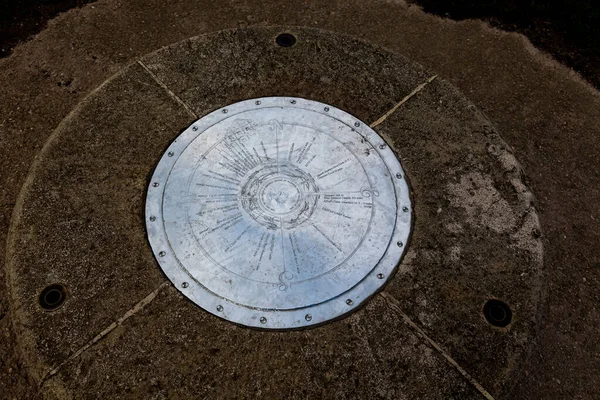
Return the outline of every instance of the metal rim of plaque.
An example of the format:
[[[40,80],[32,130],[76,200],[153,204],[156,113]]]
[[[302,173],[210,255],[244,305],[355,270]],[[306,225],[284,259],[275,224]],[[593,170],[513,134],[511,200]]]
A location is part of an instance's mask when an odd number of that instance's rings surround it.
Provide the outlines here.
[[[291,329],[321,324],[351,312],[378,291],[392,275],[404,252],[410,235],[412,209],[407,182],[401,164],[390,147],[373,129],[348,113],[329,105],[301,98],[267,97],[242,101],[217,110],[197,120],[175,139],[158,162],[148,188],[146,203],[146,223],[149,242],[161,268],[173,284],[192,301],[212,314],[241,325],[269,329]]]

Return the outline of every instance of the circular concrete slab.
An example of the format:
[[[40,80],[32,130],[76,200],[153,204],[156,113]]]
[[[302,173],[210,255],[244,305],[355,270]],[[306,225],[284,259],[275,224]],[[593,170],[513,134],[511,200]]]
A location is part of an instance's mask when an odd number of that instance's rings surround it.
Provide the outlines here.
[[[385,141],[363,122],[333,106],[301,98],[269,97],[239,102],[213,112],[195,122],[173,141],[160,160],[150,181],[146,201],[146,221],[149,240],[159,264],[171,282],[192,301],[215,315],[244,325],[269,329],[289,329],[319,324],[348,313],[358,307],[387,281],[401,259],[411,228],[409,189],[401,165]]]
[[[537,216],[517,162],[490,123],[460,93],[439,78],[430,82],[375,127],[379,135],[383,136],[401,160],[411,183],[415,222],[408,253],[383,291],[350,317],[307,331],[267,332],[237,326],[198,309],[169,284],[156,262],[146,238],[144,211],[145,192],[155,165],[172,141],[196,119],[237,101],[266,96],[292,96],[319,101],[337,107],[368,123],[378,120],[431,76],[416,64],[363,42],[317,30],[295,29],[290,32],[298,39],[293,46],[280,46],[275,39],[282,28],[259,28],[223,32],[186,40],[149,55],[119,73],[82,102],[54,133],[30,173],[15,210],[8,247],[8,267],[19,342],[31,372],[47,395],[61,398],[93,393],[99,397],[204,396],[221,397],[292,396],[359,398],[376,395],[391,398],[473,398],[487,395],[485,388],[498,396],[509,387],[528,351],[537,311],[542,253]],[[39,305],[40,292],[54,283],[65,287],[66,298],[62,306],[50,312]],[[504,328],[490,324],[500,312],[483,313],[490,299],[498,299],[513,317]]]

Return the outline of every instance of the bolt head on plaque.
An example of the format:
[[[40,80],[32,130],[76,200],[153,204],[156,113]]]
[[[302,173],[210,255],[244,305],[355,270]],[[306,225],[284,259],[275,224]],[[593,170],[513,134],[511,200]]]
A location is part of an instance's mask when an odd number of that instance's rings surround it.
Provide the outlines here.
[[[411,227],[411,206],[407,181],[396,177],[406,175],[393,151],[377,133],[353,116],[330,105],[299,98],[269,97],[235,103],[198,119],[172,143],[159,161],[149,185],[146,206],[146,224],[150,243],[161,269],[182,293],[205,310],[235,323],[269,329],[288,329],[320,324],[345,314],[358,307],[386,283],[407,248],[396,243],[407,243]]]

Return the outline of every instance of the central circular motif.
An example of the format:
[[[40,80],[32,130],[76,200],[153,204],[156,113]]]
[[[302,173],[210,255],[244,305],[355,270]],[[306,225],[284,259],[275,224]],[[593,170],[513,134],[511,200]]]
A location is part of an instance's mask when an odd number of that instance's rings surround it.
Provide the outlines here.
[[[376,133],[352,116],[333,107],[309,100],[273,97],[240,102],[201,118],[174,141],[158,164],[149,187],[146,210],[149,241],[163,270],[185,295],[212,313],[242,324],[267,328],[291,328],[317,324],[346,313],[355,308],[382,286],[400,260],[404,248],[394,244],[407,242],[410,229],[410,201],[403,171],[392,151]]]
[[[276,178],[268,182],[261,188],[260,193],[261,204],[262,204],[266,212],[271,212],[277,215],[290,213],[299,203],[301,196],[300,192],[296,186],[291,182],[281,177],[276,177]]]
[[[288,229],[296,227],[311,217],[315,209],[318,198],[318,187],[311,176],[292,164],[271,164],[259,165],[254,172],[250,173],[248,179],[242,187],[239,199],[243,210],[256,221],[265,226],[274,229],[281,225]]]

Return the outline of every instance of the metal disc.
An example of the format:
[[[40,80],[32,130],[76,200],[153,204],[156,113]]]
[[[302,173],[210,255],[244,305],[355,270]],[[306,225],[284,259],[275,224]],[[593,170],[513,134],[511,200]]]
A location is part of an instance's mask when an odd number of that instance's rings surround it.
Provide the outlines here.
[[[239,324],[270,329],[297,328],[321,323],[350,312],[381,288],[401,259],[411,229],[411,205],[408,187],[400,163],[383,139],[365,124],[346,112],[325,104],[300,98],[269,97],[239,102],[209,114],[195,122],[172,143],[159,162],[149,185],[146,206],[146,222],[150,244],[162,269],[177,288],[195,303],[211,313]]]

